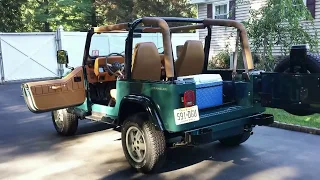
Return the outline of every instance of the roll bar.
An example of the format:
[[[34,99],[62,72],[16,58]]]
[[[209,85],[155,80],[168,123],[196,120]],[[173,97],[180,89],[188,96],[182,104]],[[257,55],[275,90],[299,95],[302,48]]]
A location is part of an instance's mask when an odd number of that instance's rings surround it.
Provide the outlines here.
[[[238,22],[234,20],[230,20],[214,19],[205,19],[204,18],[203,23],[205,26],[224,26],[237,28],[240,32],[240,41],[242,48],[243,54],[243,58],[244,64],[246,71],[254,69],[253,60],[252,61],[252,56],[246,30],[242,23]]]
[[[173,32],[175,32],[183,30],[188,30],[203,29],[205,28],[204,24],[198,24],[196,25],[190,25],[182,26],[174,27],[170,27],[170,31]],[[149,27],[145,28],[141,31],[146,32],[161,32],[161,29],[160,28],[156,28]]]
[[[120,23],[122,24],[109,25],[105,26],[95,27],[93,29],[94,33],[104,33],[112,31],[120,31],[128,29],[128,27],[129,23]]]
[[[146,27],[142,29],[142,32],[158,32],[162,33],[164,53],[164,58],[165,68],[166,74],[168,79],[176,77],[174,67],[171,38],[170,37],[170,33],[182,30],[189,30],[198,29],[211,28],[211,26],[220,26],[233,27],[238,29],[238,34],[240,37],[240,42],[242,49],[242,54],[245,68],[246,72],[255,68],[254,67],[250,47],[245,27],[241,23],[234,20],[214,19],[202,19],[186,18],[164,17],[144,17],[136,20],[132,23],[123,23],[119,24],[96,27],[91,30],[95,33],[101,33],[113,31],[130,31],[126,40],[126,78],[131,79],[132,54],[133,34],[137,26],[141,23],[145,26],[158,26],[156,27]],[[197,23],[196,25],[192,25],[173,27],[169,27],[167,22],[182,22]],[[237,60],[237,50],[235,53],[234,60]]]

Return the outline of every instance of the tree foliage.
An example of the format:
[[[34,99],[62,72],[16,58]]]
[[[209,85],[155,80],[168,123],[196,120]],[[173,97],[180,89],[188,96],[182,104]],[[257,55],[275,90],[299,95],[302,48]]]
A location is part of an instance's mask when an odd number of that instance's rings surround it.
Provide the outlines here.
[[[20,10],[21,6],[28,0],[16,0],[14,4],[11,0],[1,0],[0,3],[0,18],[1,16],[0,23],[0,32],[13,32],[17,31],[22,30],[23,23],[21,18],[22,14],[22,13]]]
[[[273,69],[272,65],[274,60],[274,55],[275,46],[279,46],[281,55],[287,55],[292,45],[299,44],[309,44],[311,51],[317,51],[318,47],[318,43],[317,32],[314,26],[314,20],[306,6],[304,5],[302,0],[268,0],[265,6],[257,10],[251,10],[249,19],[244,23],[247,29],[250,40],[253,47],[253,52],[260,53],[262,54],[262,58],[265,62],[264,63],[267,70]]]
[[[189,4],[189,0],[97,0],[96,3],[99,6],[105,6],[104,14],[108,21],[113,23],[117,23],[131,21],[137,18],[145,16],[165,16],[188,17],[196,17],[196,12],[193,4]]]
[[[190,4],[188,0],[16,0],[14,4],[13,2],[8,0],[0,0],[0,13],[2,16],[0,23],[0,31],[6,32],[25,31],[43,31],[47,32],[54,31],[61,25],[68,31],[85,31],[90,27],[105,24],[110,24],[130,21],[143,16],[175,16],[196,17],[196,11],[193,5]]]

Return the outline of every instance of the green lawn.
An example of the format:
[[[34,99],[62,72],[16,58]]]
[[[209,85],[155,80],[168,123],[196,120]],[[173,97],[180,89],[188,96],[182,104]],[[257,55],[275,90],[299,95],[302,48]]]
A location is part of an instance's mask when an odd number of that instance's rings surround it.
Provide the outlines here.
[[[293,124],[296,124],[304,126],[320,128],[320,114],[316,114],[309,116],[298,116],[292,115],[283,110],[268,108],[267,107],[266,113],[269,113],[274,115],[276,121]]]

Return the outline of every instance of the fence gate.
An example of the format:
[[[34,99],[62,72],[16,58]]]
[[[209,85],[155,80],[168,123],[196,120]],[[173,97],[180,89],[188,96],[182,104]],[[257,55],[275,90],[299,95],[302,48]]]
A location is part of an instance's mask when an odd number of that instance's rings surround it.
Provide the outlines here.
[[[1,34],[0,32],[0,51],[1,55],[0,66],[0,75],[3,81],[12,81],[19,80],[36,79],[58,77],[58,66],[56,60],[56,44],[55,33],[5,33]]]

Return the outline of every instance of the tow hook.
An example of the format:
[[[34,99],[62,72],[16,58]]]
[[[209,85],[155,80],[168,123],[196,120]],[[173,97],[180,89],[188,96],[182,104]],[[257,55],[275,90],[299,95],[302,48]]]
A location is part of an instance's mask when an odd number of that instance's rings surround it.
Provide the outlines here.
[[[252,132],[252,127],[248,126],[250,125],[245,125],[244,130],[246,132]]]
[[[244,127],[244,131],[246,132],[250,132],[250,135],[253,135],[252,127],[251,127],[247,125]]]

